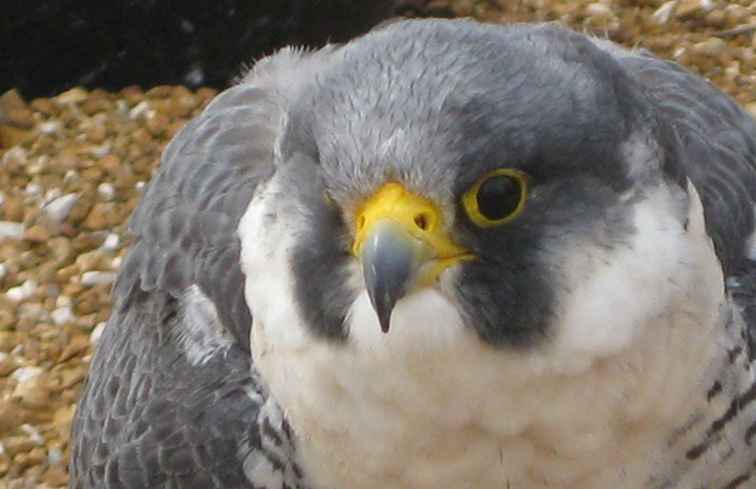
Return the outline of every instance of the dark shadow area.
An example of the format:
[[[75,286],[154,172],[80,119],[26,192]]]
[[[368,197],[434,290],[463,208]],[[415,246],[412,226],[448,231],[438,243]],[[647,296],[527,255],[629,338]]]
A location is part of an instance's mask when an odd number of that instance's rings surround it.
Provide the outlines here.
[[[77,85],[115,90],[134,83],[146,87],[162,84],[181,84],[193,88],[204,86],[222,88],[239,73],[242,66],[287,44],[319,46],[327,42],[341,42],[366,31],[376,24],[394,15],[423,15],[427,0],[225,0],[203,1],[157,0],[123,0],[111,2],[98,2],[82,0],[30,0],[25,2],[7,2],[0,23],[0,93],[15,87],[27,98],[52,95]]]

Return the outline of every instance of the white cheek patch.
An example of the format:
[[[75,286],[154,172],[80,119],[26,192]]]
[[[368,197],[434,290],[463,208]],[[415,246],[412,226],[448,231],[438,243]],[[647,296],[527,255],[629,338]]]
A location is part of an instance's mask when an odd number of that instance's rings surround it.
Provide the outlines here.
[[[719,263],[715,260],[711,241],[706,233],[701,202],[694,187],[689,184],[690,202],[687,230],[675,215],[675,204],[665,189],[636,204],[633,210],[634,235],[628,243],[608,251],[603,248],[579,245],[571,248],[560,259],[566,266],[568,288],[562,296],[555,343],[549,352],[558,354],[553,360],[564,363],[564,368],[585,369],[596,359],[611,355],[628,347],[654,319],[681,307],[680,302],[692,299],[690,291],[685,290],[703,274],[712,278],[712,290],[700,294],[707,305],[713,301],[711,294],[721,295],[721,272],[712,268]],[[571,359],[576,360],[570,367]]]
[[[233,343],[232,337],[222,326],[214,303],[205,295],[196,284],[186,289],[181,299],[180,314],[180,326],[178,333],[177,342],[183,348],[190,363],[194,365],[201,365],[205,363],[216,354],[227,350]]]

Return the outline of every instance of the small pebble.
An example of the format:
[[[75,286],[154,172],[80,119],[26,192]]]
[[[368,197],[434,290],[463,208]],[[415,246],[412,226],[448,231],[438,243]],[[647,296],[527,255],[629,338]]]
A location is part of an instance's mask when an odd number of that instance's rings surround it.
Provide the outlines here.
[[[41,123],[37,126],[39,131],[44,134],[53,135],[61,131],[62,125],[60,121],[52,120]]]
[[[21,424],[20,429],[26,433],[30,440],[39,445],[44,445],[44,439],[38,429],[33,426],[29,424]]]
[[[64,461],[64,457],[63,453],[61,449],[57,447],[51,447],[48,452],[48,464],[55,465],[59,464]]]
[[[64,176],[63,181],[64,184],[72,184],[76,183],[80,181],[80,177],[78,173],[74,170],[67,170]]]
[[[680,19],[684,19],[701,17],[713,9],[715,5],[712,0],[681,0],[676,10],[676,14]]]
[[[26,319],[36,321],[40,321],[47,317],[48,313],[41,303],[33,302],[29,302],[18,305],[17,313],[19,319]]]
[[[70,323],[74,322],[76,318],[70,306],[64,306],[56,309],[51,313],[51,317],[54,323],[59,326]]]
[[[34,280],[29,279],[22,283],[22,285],[10,288],[6,293],[6,297],[13,302],[21,302],[31,297],[34,293],[38,284]]]
[[[50,401],[50,388],[45,380],[45,376],[41,372],[22,382],[19,382],[13,390],[12,397],[18,400],[22,406],[32,409],[40,409],[48,405]]]
[[[586,10],[586,14],[590,16],[600,17],[605,16],[612,15],[613,13],[611,9],[608,5],[598,2],[587,5]]]
[[[722,38],[713,37],[704,41],[693,45],[692,50],[694,53],[715,58],[719,57],[727,48],[727,44]]]
[[[669,0],[671,1],[664,2],[652,15],[653,20],[658,24],[667,24],[672,17],[679,2],[679,0]]]
[[[29,451],[36,445],[33,441],[26,437],[18,436],[11,436],[4,439],[4,452],[10,456],[14,456],[20,453],[24,453]]]
[[[116,113],[121,116],[128,116],[129,114],[129,108],[128,104],[129,103],[124,100],[117,100],[116,103]]]
[[[58,360],[61,362],[63,362],[83,352],[88,348],[89,344],[89,340],[86,336],[82,335],[76,335],[67,343]]]
[[[101,158],[107,155],[111,152],[111,148],[110,144],[107,143],[91,148],[90,152],[93,156],[97,158]]]
[[[82,102],[86,100],[88,95],[86,91],[78,87],[76,87],[69,90],[58,95],[55,99],[59,104],[72,104]]]
[[[20,367],[14,371],[11,377],[18,383],[25,383],[35,378],[44,372],[43,368],[37,367]]]
[[[110,284],[115,281],[117,273],[113,272],[93,271],[88,271],[81,274],[81,284],[85,286],[92,286],[106,284]]]
[[[99,185],[97,189],[99,194],[104,200],[109,201],[113,199],[115,195],[115,189],[113,185],[107,182],[104,182]]]
[[[34,183],[29,183],[25,188],[24,193],[28,196],[33,197],[41,195],[43,191],[42,187],[38,184]]]
[[[4,377],[12,373],[17,368],[17,364],[14,358],[4,352],[0,352],[0,377]]]
[[[120,238],[118,234],[114,233],[108,233],[104,241],[103,240],[102,248],[107,251],[113,251],[117,250],[120,243]]]
[[[95,270],[101,268],[105,256],[101,250],[96,249],[91,251],[80,254],[76,259],[75,263],[79,268],[80,270],[85,271]]]
[[[90,342],[93,346],[97,344],[103,333],[106,324],[107,323],[103,322],[98,323],[90,334]]]
[[[0,221],[0,240],[5,239],[19,239],[23,238],[24,232],[24,228],[23,224],[7,221]]]
[[[62,223],[68,216],[74,206],[78,201],[79,198],[77,194],[67,194],[54,199],[46,204],[43,208],[43,212],[52,220],[57,223]]]
[[[37,243],[41,243],[47,241],[50,237],[50,233],[44,226],[37,224],[25,230],[24,235],[24,239],[31,242]]]
[[[43,202],[42,206],[45,206],[55,199],[61,196],[62,192],[60,188],[49,188],[45,193],[43,198]],[[45,156],[43,156],[37,159],[40,161],[44,160],[46,162],[50,159]]]
[[[145,117],[148,117],[150,113],[154,113],[154,110],[150,108],[150,104],[146,101],[142,101],[130,110],[129,114],[129,118],[133,119],[137,119]]]

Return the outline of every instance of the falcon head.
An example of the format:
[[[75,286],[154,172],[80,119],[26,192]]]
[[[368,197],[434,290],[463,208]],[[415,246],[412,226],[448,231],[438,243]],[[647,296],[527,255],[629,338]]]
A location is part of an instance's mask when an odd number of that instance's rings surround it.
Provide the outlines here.
[[[724,290],[722,269],[705,228],[701,199],[678,165],[675,141],[641,90],[613,55],[589,39],[554,26],[488,26],[465,22],[406,22],[386,27],[339,48],[301,58],[289,87],[280,79],[275,85],[283,111],[276,134],[275,172],[257,191],[239,225],[246,300],[253,318],[250,342],[254,365],[296,432],[304,470],[322,487],[379,487],[386,474],[401,474],[395,487],[435,487],[443,477],[435,460],[459,459],[451,484],[499,487],[509,480],[528,488],[536,480],[569,481],[635,460],[646,460],[681,423],[680,414],[697,411],[706,396],[690,401],[714,355]],[[275,58],[252,75],[264,90]],[[555,454],[557,463],[544,463],[543,453]]]
[[[311,62],[312,76],[289,91],[276,145],[276,172],[251,205],[241,227],[248,300],[254,319],[266,328],[300,329],[314,341],[348,343],[367,329],[402,335],[407,328],[424,330],[423,350],[448,328],[463,330],[492,348],[526,350],[561,343],[563,348],[592,350],[597,356],[627,344],[654,317],[664,313],[680,296],[682,288],[670,281],[687,266],[690,195],[673,155],[665,149],[665,131],[656,121],[648,101],[612,55],[587,38],[553,26],[516,26],[505,29],[466,22],[405,22],[383,28]]]

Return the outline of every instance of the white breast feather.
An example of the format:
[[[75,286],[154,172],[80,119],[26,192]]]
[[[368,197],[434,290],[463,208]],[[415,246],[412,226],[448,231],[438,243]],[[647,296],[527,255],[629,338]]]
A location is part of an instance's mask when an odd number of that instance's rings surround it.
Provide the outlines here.
[[[562,292],[555,340],[537,351],[493,350],[463,325],[455,305],[442,290],[428,290],[409,296],[395,307],[390,334],[383,335],[365,292],[358,297],[350,310],[350,341],[340,346],[310,337],[293,301],[289,253],[300,222],[288,215],[287,227],[264,225],[267,191],[251,204],[241,223],[242,262],[249,279],[244,290],[254,318],[251,341],[255,364],[296,431],[301,464],[315,489],[420,489],[442,487],[486,489],[515,488],[638,489],[657,465],[671,463],[663,449],[665,436],[686,421],[679,414],[696,412],[701,386],[708,382],[719,362],[720,308],[724,300],[721,270],[705,231],[700,201],[691,186],[692,201],[687,232],[672,216],[663,193],[635,206],[637,234],[627,247],[607,252],[583,246],[563,252],[570,287]],[[442,288],[451,284],[451,270],[442,279]]]

